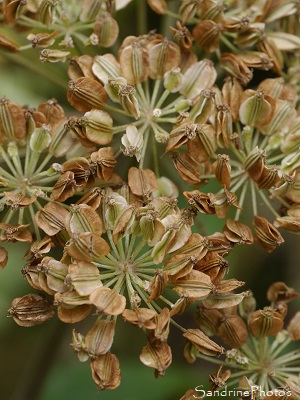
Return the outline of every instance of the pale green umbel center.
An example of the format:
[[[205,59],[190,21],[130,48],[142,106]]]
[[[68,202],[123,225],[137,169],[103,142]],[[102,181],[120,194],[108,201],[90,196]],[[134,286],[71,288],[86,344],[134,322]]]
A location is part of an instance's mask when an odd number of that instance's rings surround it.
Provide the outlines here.
[[[61,173],[52,168],[49,169],[53,155],[49,153],[43,153],[31,147],[29,141],[25,146],[18,145],[14,142],[9,142],[6,149],[2,145],[0,148],[1,155],[0,172],[1,185],[0,190],[0,206],[2,211],[7,203],[10,207],[1,221],[5,223],[19,223],[17,224],[31,223],[36,235],[37,239],[40,239],[40,234],[38,228],[34,222],[35,213],[42,208],[38,198],[48,201],[52,201],[48,195],[52,190],[54,185]],[[21,201],[22,196],[29,199],[34,198],[34,202],[28,206],[23,206],[18,201],[18,197]],[[11,203],[7,196],[3,192],[9,192],[18,196],[17,200]]]
[[[149,248],[146,242],[142,240],[133,234],[128,234],[115,244],[112,237],[111,231],[107,231],[107,237],[112,251],[106,256],[104,256],[98,261],[93,262],[99,268],[100,274],[100,278],[104,286],[115,289],[117,293],[123,294],[128,297],[132,308],[139,307],[142,302],[147,307],[161,312],[161,307],[154,301],[148,302],[149,294],[149,284],[159,266],[154,268],[153,256],[151,254],[153,250]],[[161,295],[159,299],[172,309],[173,303]]]
[[[248,340],[239,350],[233,349],[226,352],[227,357],[225,361],[217,360],[198,353],[197,357],[204,359],[217,364],[224,365],[224,371],[227,367],[233,372],[226,383],[229,387],[237,387],[241,377],[246,376],[253,384],[258,386],[261,391],[267,392],[279,388],[283,388],[287,386],[286,379],[299,377],[300,369],[300,350],[289,351],[288,346],[292,340],[286,330],[280,332],[275,338],[271,337],[250,337]]]
[[[120,115],[120,121],[124,121],[124,116],[130,117],[128,123],[114,127],[113,129],[114,135],[121,132],[124,133],[129,124],[136,126],[139,131],[143,136],[143,145],[139,162],[139,167],[143,168],[146,154],[150,149],[152,152],[154,169],[157,176],[160,176],[158,164],[157,143],[167,143],[170,133],[178,115],[178,109],[176,106],[180,101],[185,99],[185,97],[176,93],[176,99],[174,100],[173,93],[163,88],[163,81],[160,79],[153,81],[147,79],[144,83],[138,83],[135,87],[135,93],[139,106],[139,115],[137,119],[129,113],[112,105],[106,104],[104,109],[113,113],[116,120]],[[153,142],[149,146],[149,139]],[[152,82],[154,85],[150,88]]]

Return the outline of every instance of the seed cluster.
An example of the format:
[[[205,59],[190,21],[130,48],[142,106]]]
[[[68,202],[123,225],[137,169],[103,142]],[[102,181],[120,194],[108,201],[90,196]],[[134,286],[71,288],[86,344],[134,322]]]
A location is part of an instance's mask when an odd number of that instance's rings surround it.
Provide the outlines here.
[[[210,377],[213,392],[228,385],[251,392],[253,399],[262,399],[261,391],[282,389],[281,399],[296,399],[300,397],[299,351],[286,347],[300,340],[298,312],[284,330],[287,302],[300,296],[283,282],[272,283],[267,294],[270,305],[258,311],[252,292],[239,290],[246,283],[234,278],[225,279],[229,264],[226,258],[238,245],[259,245],[269,254],[284,242],[284,230],[298,235],[300,231],[300,129],[299,109],[300,75],[299,2],[218,0],[42,0],[2,1],[0,13],[7,30],[0,34],[0,48],[8,58],[47,72],[47,63],[54,63],[65,76],[62,85],[73,112],[68,112],[54,99],[43,102],[35,109],[20,105],[4,97],[0,101],[0,240],[31,243],[22,273],[35,292],[13,300],[9,313],[18,325],[28,327],[43,323],[55,315],[63,322],[75,324],[93,313],[96,321],[85,335],[73,330],[72,347],[82,362],[90,361],[93,380],[100,390],[119,387],[121,376],[118,358],[111,352],[118,317],[139,327],[146,335],[146,344],[141,350],[140,361],[155,370],[155,377],[164,375],[172,360],[172,349],[167,343],[171,324],[181,330],[187,342],[183,353],[190,364],[199,358],[221,365]],[[203,213],[224,220],[223,231],[209,235],[199,227]],[[180,326],[177,318],[193,303],[197,303],[196,328]],[[126,36],[122,30],[123,14],[132,10],[137,13],[138,28]],[[157,21],[162,21],[161,31],[147,30],[147,14],[150,9],[158,14]],[[0,246],[0,267],[4,268],[10,258],[6,249]],[[198,395],[190,389],[181,399],[190,400]],[[51,76],[52,82],[62,82]]]

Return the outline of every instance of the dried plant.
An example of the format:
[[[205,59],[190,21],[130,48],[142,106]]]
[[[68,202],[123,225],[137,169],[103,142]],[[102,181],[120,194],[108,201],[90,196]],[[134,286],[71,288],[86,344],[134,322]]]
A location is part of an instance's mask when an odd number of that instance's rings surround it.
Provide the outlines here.
[[[255,311],[255,299],[249,290],[239,291],[245,283],[235,278],[225,279],[229,264],[226,258],[236,245],[257,243],[269,254],[284,242],[285,230],[295,234],[300,233],[300,123],[299,110],[300,74],[299,3],[294,1],[142,0],[38,0],[16,1],[2,0],[1,13],[5,32],[0,34],[0,47],[4,55],[19,62],[27,58],[39,69],[47,71],[47,63],[54,63],[64,77],[62,82],[71,111],[53,99],[41,103],[36,109],[20,105],[4,97],[0,100],[0,169],[1,241],[32,243],[25,256],[28,261],[21,272],[35,292],[13,300],[9,313],[18,325],[28,327],[43,323],[56,314],[62,322],[75,324],[93,313],[96,322],[85,335],[73,330],[72,347],[82,362],[89,360],[94,382],[99,389],[113,389],[120,385],[121,376],[118,358],[111,351],[118,316],[140,328],[147,338],[140,355],[141,362],[155,370],[155,377],[164,375],[172,360],[172,351],[167,342],[171,324],[181,330],[187,342],[183,353],[189,363],[201,358],[226,367],[210,375],[212,393],[229,384],[244,392],[251,391],[251,398],[262,398],[260,391],[283,389],[282,399],[300,397],[299,350],[288,350],[288,345],[299,340],[299,312],[283,329],[287,308],[286,303],[299,295],[282,282],[273,283],[267,294],[270,306]],[[135,10],[140,19],[138,31],[123,33],[118,11],[128,6]],[[199,225],[202,213],[225,221],[223,231],[208,235]],[[201,329],[181,325],[175,318],[197,302],[196,321]],[[145,22],[150,8],[160,16],[162,32],[146,29]],[[10,257],[4,246],[0,246],[0,265],[3,269]],[[196,389],[187,392],[182,399],[197,397]],[[224,347],[213,340],[209,336],[219,336]]]

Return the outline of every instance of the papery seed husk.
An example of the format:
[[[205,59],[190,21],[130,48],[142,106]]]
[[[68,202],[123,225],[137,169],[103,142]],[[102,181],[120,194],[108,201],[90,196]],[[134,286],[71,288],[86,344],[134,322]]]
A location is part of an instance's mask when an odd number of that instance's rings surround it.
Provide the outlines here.
[[[121,74],[120,70],[120,66],[116,59],[114,55],[108,53],[102,56],[97,56],[94,58],[94,62],[92,68],[92,70],[94,74],[104,86],[106,83],[107,85],[109,77],[114,79],[120,76]]]
[[[157,190],[157,186],[158,188],[156,177],[153,171],[149,169],[142,170],[135,167],[130,167],[128,174],[128,184],[131,190],[135,195],[140,196],[149,196],[153,191]]]
[[[155,369],[155,375],[156,377],[165,375],[165,370],[168,368],[172,361],[172,356],[171,349],[167,343],[158,341],[148,342],[148,344],[143,347],[142,351],[139,357],[142,363],[147,366]]]
[[[94,358],[100,355],[107,353],[110,349],[113,342],[114,335],[115,331],[115,321],[102,320],[98,320],[89,331],[85,337],[85,343],[88,349],[89,354]]]
[[[95,383],[98,389],[102,390],[107,389],[113,389],[117,388],[120,384],[121,377],[119,361],[115,355],[108,352],[107,353],[99,356],[91,361],[91,366],[92,376]]]
[[[200,330],[198,329],[189,329],[182,335],[186,338],[199,350],[202,354],[210,356],[215,356],[224,353],[224,349],[216,343],[210,339]]]
[[[97,267],[93,264],[89,262],[81,261],[69,265],[68,274],[68,278],[70,282],[74,288],[81,296],[85,296],[90,295],[93,291],[99,287],[103,286],[100,277],[99,271]]]
[[[232,348],[239,348],[247,341],[248,335],[248,330],[246,325],[242,318],[237,315],[228,316],[224,317],[224,320],[220,324],[218,330],[218,334],[223,341],[226,345]]]
[[[231,307],[236,305],[240,303],[244,298],[245,297],[249,295],[249,292],[244,292],[237,294],[233,293],[217,294],[212,294],[207,297],[208,298],[202,300],[202,303],[206,308],[211,309],[219,309]]]
[[[90,296],[90,300],[97,308],[99,313],[104,313],[108,315],[117,315],[122,314],[125,308],[126,304],[126,298],[123,296],[117,293],[114,289],[110,289],[105,287],[100,287],[92,292]]]
[[[10,315],[14,318],[15,322],[20,326],[29,327],[41,324],[50,319],[54,314],[53,307],[51,303],[43,296],[38,294],[28,294],[22,297],[14,299],[11,307],[8,311]]]
[[[102,109],[108,97],[107,93],[101,83],[93,79],[85,77],[81,77],[74,81],[70,81],[68,90],[67,94],[67,98],[70,104],[77,110],[81,112],[87,112],[94,108],[97,109]]]
[[[95,260],[100,259],[104,255],[109,254],[110,248],[107,242],[101,237],[97,235],[93,234],[89,232],[86,232],[76,235],[76,239],[72,239],[66,247],[67,253],[73,258],[78,261]]]
[[[92,57],[88,55],[82,55],[80,56],[74,56],[70,59],[68,71],[68,75],[71,80],[76,81],[78,78],[83,77],[94,78],[94,75],[92,71],[92,66],[94,61],[93,57]]]
[[[162,79],[165,73],[175,67],[179,67],[181,57],[180,52],[179,46],[166,38],[162,40],[159,39],[151,41],[148,46],[149,52],[149,66],[150,68],[149,75],[151,79]]]
[[[254,312],[251,316],[249,323],[249,327],[251,334],[255,337],[260,337],[273,336],[277,334],[278,332],[282,330],[283,326],[283,320],[280,314],[270,307],[266,307],[262,310],[258,310]]]
[[[177,280],[173,289],[175,291],[180,295],[187,294],[189,297],[197,299],[203,299],[207,297],[211,292],[215,286],[211,282],[209,276],[199,271],[195,271],[193,270],[187,275],[182,278]]]
[[[68,215],[68,211],[64,208],[58,204],[53,202],[50,202],[45,205],[45,207],[37,212],[35,216],[35,220],[36,224],[50,236],[54,236],[61,230],[65,229],[66,219]]]
[[[133,310],[125,309],[122,314],[123,319],[133,324],[138,326],[139,328],[154,329],[156,328],[156,324],[154,321],[154,317],[158,315],[157,314],[155,310],[144,308],[134,308]]]
[[[81,204],[77,205],[74,205],[71,210],[67,217],[66,224],[67,230],[70,236],[74,234],[89,232],[99,236],[101,236],[102,232],[102,222],[97,212],[91,207],[86,204]]]
[[[111,16],[109,13],[106,13],[103,15],[98,19],[94,22],[94,33],[96,34],[98,41],[98,45],[105,48],[110,47],[115,43],[118,37],[119,33],[119,26],[117,21],[113,18]]]
[[[149,72],[149,55],[148,51],[144,48],[137,42],[125,47],[122,51],[120,55],[120,63],[121,73],[125,78],[130,85],[135,85],[144,81],[148,78]]]

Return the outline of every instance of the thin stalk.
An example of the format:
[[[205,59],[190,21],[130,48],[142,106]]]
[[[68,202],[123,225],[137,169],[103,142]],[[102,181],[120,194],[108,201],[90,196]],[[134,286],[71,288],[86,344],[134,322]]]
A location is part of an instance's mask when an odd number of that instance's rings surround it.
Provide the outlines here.
[[[105,282],[105,287],[109,287],[113,285],[118,279],[118,276],[117,276],[110,281],[106,283]]]
[[[299,352],[295,353],[296,352],[292,352],[285,354],[286,355],[280,357],[273,361],[273,364],[280,367],[283,363],[289,362],[289,363],[294,360],[299,360],[300,358],[300,354]]]
[[[1,145],[0,150],[0,152],[5,162],[10,169],[13,175],[16,177],[18,176],[18,174],[10,160],[3,147]]]
[[[1,175],[9,180],[9,183],[13,182],[19,185],[19,183],[17,179],[12,175],[6,171],[1,167],[0,168],[0,173]]]
[[[118,241],[117,246],[118,251],[120,256],[121,261],[123,261],[124,263],[125,259],[125,254],[124,250],[123,243],[122,239]]]
[[[235,46],[233,44],[223,33],[220,37],[220,41],[228,47],[231,51],[231,52],[235,54],[239,52],[239,49]]]
[[[135,263],[140,260],[143,258],[141,257],[138,259],[136,259],[136,257],[140,252],[146,243],[147,242],[143,240],[142,239],[134,250],[131,255],[131,259],[134,260]],[[145,254],[147,253],[143,254],[143,257]]]
[[[36,170],[35,173],[35,177],[41,170],[42,172],[42,170],[50,160],[52,158],[52,154],[48,153],[42,162]]]
[[[253,214],[256,215],[257,215],[257,207],[256,190],[255,185],[253,181],[251,180],[250,179],[251,190],[252,204],[253,210]]]
[[[265,195],[262,190],[259,190],[258,192],[260,196],[264,202],[267,207],[270,211],[276,218],[280,217],[279,215],[274,209],[269,201]]]
[[[123,125],[115,127],[114,129],[113,127],[113,134],[116,134],[121,132],[125,132],[127,127],[128,127],[128,124],[123,124]],[[135,125],[137,127],[143,123],[143,121],[135,121],[130,123],[131,125]]]
[[[107,104],[104,105],[104,110],[109,111],[110,111],[121,114],[122,115],[124,115],[128,117],[134,118],[134,116],[128,113],[123,110]]]
[[[156,79],[153,90],[151,98],[151,102],[150,105],[151,109],[153,109],[160,89],[161,81],[160,79]],[[155,108],[159,108],[159,107],[157,104]]]
[[[145,34],[148,31],[147,26],[147,7],[146,0],[139,0],[137,3],[137,22],[138,34],[141,35]]]
[[[269,164],[282,160],[285,156],[284,154],[280,154],[276,156],[274,156],[274,157],[267,160]]]
[[[140,271],[138,271],[137,273],[136,271],[136,276],[137,276],[142,279],[149,281],[154,277],[151,275],[140,273]]]
[[[101,274],[100,275],[100,280],[105,280],[109,278],[113,277],[117,275],[119,275],[119,271],[115,271],[111,273]]]
[[[249,182],[247,181],[245,185],[243,186],[241,194],[239,200],[239,204],[240,208],[237,209],[235,216],[235,220],[238,220],[240,216],[242,209],[246,194],[248,187]]]
[[[168,90],[165,90],[162,95],[158,101],[155,106],[155,108],[160,108],[163,104],[165,100],[166,100],[170,93]]]
[[[291,338],[289,337],[287,337],[283,343],[279,346],[276,349],[276,341],[274,341],[271,347],[272,357],[273,358],[275,359],[278,354],[291,342]],[[275,343],[275,347],[274,345]]]
[[[197,356],[197,358],[204,359],[202,360],[209,361],[211,363],[217,364],[220,365],[228,366],[228,363],[224,361],[219,360],[212,357],[206,356],[200,353],[198,353]]]
[[[143,149],[142,147],[141,157],[139,163],[139,169],[143,169],[143,167],[145,159],[146,151],[149,137],[150,133],[150,129],[148,128],[145,133],[144,138]]]
[[[33,224],[33,227],[35,232],[36,238],[36,240],[40,241],[41,239],[39,230],[36,224],[34,223],[35,219],[35,215],[32,204],[28,206],[30,214]]]
[[[135,235],[131,235],[130,240],[129,246],[127,252],[126,257],[127,259],[131,258],[132,260],[132,251],[135,243],[136,237]]]
[[[143,87],[141,83],[138,83],[136,86],[137,91],[139,95],[140,99],[139,99],[142,104],[143,108],[144,109],[148,110],[148,105],[149,103],[146,97]]]
[[[151,136],[152,146],[153,162],[154,166],[154,170],[157,180],[160,176],[159,169],[158,156],[157,147],[157,143],[154,135]]]
[[[112,251],[117,260],[119,259],[119,253],[116,246],[115,245],[114,241],[113,240],[112,235],[110,230],[107,230],[107,234],[111,247],[112,247]]]
[[[230,188],[230,192],[231,191],[235,193],[240,187],[241,186],[243,185],[248,178],[248,176],[244,176],[243,178],[242,176],[242,179],[235,178],[237,179],[237,183],[232,187]],[[234,182],[235,184],[235,179]]]

